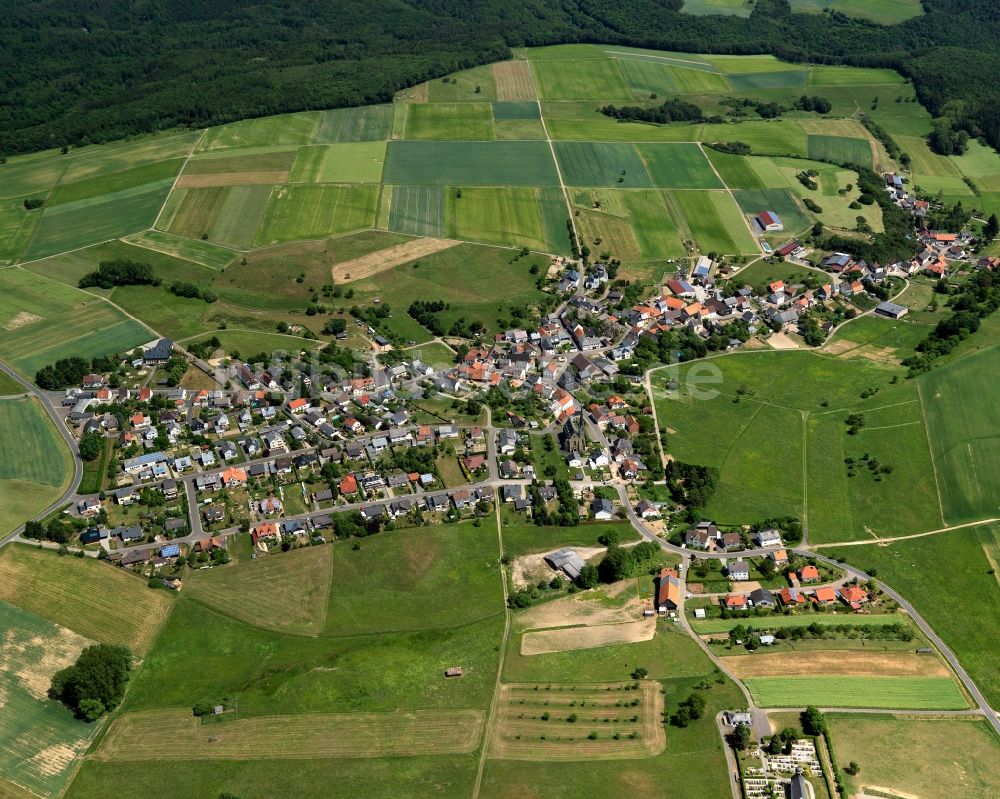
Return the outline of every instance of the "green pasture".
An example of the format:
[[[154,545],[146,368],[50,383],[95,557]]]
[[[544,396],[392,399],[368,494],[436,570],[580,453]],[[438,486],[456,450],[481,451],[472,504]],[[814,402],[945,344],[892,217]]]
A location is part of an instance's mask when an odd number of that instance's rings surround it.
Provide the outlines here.
[[[443,79],[432,80],[427,83],[427,101],[432,103],[449,102],[490,101],[496,99],[496,87],[491,68],[488,64],[453,73],[447,77],[447,82]]]
[[[136,760],[105,762],[98,760],[85,761],[66,795],[69,799],[102,799],[110,794],[125,796],[148,796],[154,794],[162,799],[187,799],[203,794],[206,785],[212,786],[211,795],[216,796],[220,787],[230,795],[248,799],[272,799],[278,795],[294,796],[300,799],[396,799],[408,795],[433,795],[442,799],[467,799],[475,783],[479,754],[343,759],[297,759],[290,765],[289,760],[270,758],[264,752],[258,760],[193,760],[185,762],[183,768],[173,769],[169,779],[163,779],[162,762]]]
[[[405,112],[404,138],[443,141],[453,140],[460,141],[493,140],[495,136],[492,109],[490,103],[414,103],[401,106],[401,113]]]
[[[304,112],[300,113],[244,120],[217,127],[209,128],[197,146],[197,152],[201,153],[211,151],[242,147],[287,146],[308,144],[313,141],[320,118],[320,112]]]
[[[566,207],[561,191],[555,188],[508,187],[467,187],[462,190],[450,186],[445,190],[445,237],[455,239],[481,242],[554,253],[569,253],[569,240],[566,225]],[[424,187],[409,187],[418,190]]]
[[[55,796],[62,792],[73,775],[79,759],[100,727],[76,719],[71,712],[59,702],[38,694],[39,686],[30,678],[35,670],[47,668],[48,659],[67,646],[63,641],[66,630],[25,610],[0,602],[0,616],[5,636],[5,667],[0,673],[0,690],[4,699],[4,713],[0,715],[0,770],[5,778],[38,796]],[[39,753],[60,751],[60,758],[40,758]],[[82,644],[86,639],[75,639]]]
[[[840,164],[856,164],[872,168],[872,156],[871,145],[867,140],[847,137],[819,135],[810,133],[807,137],[807,156],[811,159],[834,162]]]
[[[714,167],[728,187],[734,189],[760,189],[765,188],[765,183],[752,166],[753,163],[762,159],[719,152],[710,148],[706,148],[705,152]]]
[[[271,353],[278,351],[295,353],[314,350],[320,342],[298,336],[243,329],[229,329],[211,332],[198,339],[209,339],[216,336],[220,341],[221,349],[230,354],[237,353],[246,356],[262,352]]]
[[[833,10],[849,16],[865,19],[884,25],[892,25],[923,14],[923,8],[918,0],[789,0],[793,13],[821,13],[827,10]]]
[[[995,667],[994,644],[1000,634],[1000,593],[995,572],[1000,562],[1000,526],[984,525],[893,543],[887,546],[853,546],[825,550],[823,554],[841,559],[871,573],[906,597],[956,655],[992,706],[1000,702],[1000,678]]]
[[[712,251],[729,254],[758,252],[758,247],[744,222],[742,213],[729,193],[720,191],[678,191],[667,193],[668,207],[677,209],[693,239],[704,253]]]
[[[757,630],[772,630],[808,626],[814,623],[826,627],[858,624],[858,618],[848,614],[837,615],[817,613],[799,613],[792,615],[781,615],[728,619],[715,618],[702,620],[690,619],[691,627],[698,635],[711,635],[725,633],[737,626],[749,626]],[[867,625],[892,625],[900,622],[902,617],[892,614],[865,615],[863,623]]]
[[[952,677],[894,677],[792,676],[747,678],[743,681],[760,707],[796,707],[806,705],[825,707],[851,707],[901,709],[945,710],[968,708],[968,701]]]
[[[185,130],[98,145],[91,145],[78,149],[71,150],[67,156],[55,156],[67,160],[67,165],[60,182],[72,182],[100,175],[124,171],[146,164],[187,156],[201,134],[196,130]]]
[[[458,627],[502,614],[504,605],[499,567],[499,546],[495,519],[490,515],[479,528],[468,522],[456,525],[407,529],[368,538],[357,551],[347,542],[334,544],[333,576],[326,621],[326,632],[337,637],[386,632]],[[363,595],[365,602],[357,602]]]
[[[920,398],[927,425],[934,465],[946,522],[953,524],[998,516],[998,497],[1000,493],[1000,422],[990,410],[990,399],[1000,363],[1000,349],[995,346],[962,358],[928,373],[919,379]]]
[[[685,0],[682,8],[682,12],[697,15],[728,15],[744,17],[749,17],[753,9],[753,4],[747,0]]]
[[[531,101],[508,101],[504,102],[496,102],[492,103],[492,109],[493,117],[496,122],[522,120],[535,120],[540,119],[540,113],[538,103]]]
[[[514,557],[558,549],[565,546],[592,547],[601,546],[597,539],[603,534],[610,532],[617,533],[621,544],[639,539],[637,534],[628,522],[586,522],[574,527],[556,527],[535,525],[528,522],[514,523],[504,522],[503,527],[504,554]]]
[[[804,130],[797,120],[789,119],[778,119],[776,120],[749,120],[732,123],[728,125],[706,125],[701,128],[702,140],[706,142],[727,141],[743,142],[750,145],[754,154],[806,156],[806,138]]]
[[[905,82],[903,76],[891,69],[864,68],[840,66],[812,66],[809,70],[809,85],[817,87],[834,86],[854,86],[883,85],[889,87],[902,86]],[[846,0],[846,2],[854,2],[860,4],[860,0]]]
[[[548,144],[540,141],[459,142],[391,141],[388,147],[388,153],[383,180],[390,185],[418,184],[423,185],[513,185],[546,186],[558,185],[558,181]]]
[[[586,243],[598,252],[609,251],[625,262],[646,261],[687,255],[679,233],[683,221],[676,208],[669,208],[664,192],[655,189],[620,191],[613,189],[576,190],[572,197],[575,208],[581,211],[575,222]],[[594,244],[599,237],[602,242]]]
[[[71,182],[64,179],[52,192],[46,203],[46,209],[65,204],[97,199],[107,196],[139,189],[168,181],[172,182],[179,173],[184,162],[182,157],[168,160],[150,163],[127,170],[99,175]]]
[[[12,158],[5,164],[0,165],[0,194],[5,198],[22,200],[26,197],[47,191],[57,183],[68,165],[69,161],[66,157],[51,152],[51,154],[40,154],[30,159]]]
[[[498,658],[496,647],[504,627],[501,614],[457,626],[408,632],[335,636],[325,633],[315,637],[276,633],[241,623],[182,596],[133,682],[124,706],[130,711],[191,705],[192,697],[208,698],[227,696],[238,702],[241,716],[327,712],[388,711],[430,708],[486,708],[493,690]],[[441,676],[445,668],[460,662],[467,673],[461,680],[447,681]],[[354,596],[354,603],[363,604],[363,597]]]
[[[165,200],[174,178],[167,178],[157,182],[113,192],[99,197],[78,200],[43,209],[33,237],[23,256],[27,261],[93,244],[144,230],[152,226]]]
[[[734,91],[750,91],[772,89],[800,89],[805,87],[808,76],[808,71],[803,69],[794,71],[769,71],[757,73],[732,74],[727,77]]]
[[[74,473],[71,458],[66,445],[40,403],[34,399],[8,399],[0,402],[0,489],[6,498],[0,509],[0,533],[5,534],[41,512],[58,499]]]
[[[325,144],[387,140],[391,136],[394,112],[394,106],[390,104],[329,110],[320,112],[319,121],[316,127],[313,144]]]
[[[645,58],[633,58],[628,57],[616,59],[631,90],[638,97],[651,97],[655,94],[662,99],[681,94],[709,94],[724,93],[732,90],[732,86],[725,76],[700,65],[683,65],[673,61],[662,61]]]

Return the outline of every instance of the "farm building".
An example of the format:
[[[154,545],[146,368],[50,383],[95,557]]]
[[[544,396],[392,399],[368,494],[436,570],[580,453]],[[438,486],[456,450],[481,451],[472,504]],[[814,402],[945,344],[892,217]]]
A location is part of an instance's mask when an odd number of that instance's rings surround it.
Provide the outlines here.
[[[682,593],[682,585],[676,571],[672,569],[662,569],[657,577],[657,596],[656,607],[659,612],[667,612],[677,610],[680,604]]]
[[[894,319],[898,319],[907,314],[909,309],[907,307],[894,303],[886,301],[879,304],[875,309],[875,313],[884,316]]]
[[[763,211],[757,215],[756,222],[764,232],[778,232],[784,229],[783,222],[777,214],[771,211]]]
[[[544,560],[554,569],[561,571],[572,580],[576,580],[579,576],[582,569],[585,564],[583,560],[573,549],[564,548],[544,556]]]

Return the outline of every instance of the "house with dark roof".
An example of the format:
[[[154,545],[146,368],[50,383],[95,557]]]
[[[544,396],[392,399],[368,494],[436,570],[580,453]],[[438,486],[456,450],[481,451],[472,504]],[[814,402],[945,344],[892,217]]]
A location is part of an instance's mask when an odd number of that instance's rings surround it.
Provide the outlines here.
[[[151,365],[163,364],[170,360],[173,347],[173,341],[165,338],[158,341],[143,353],[143,359],[145,363]]]

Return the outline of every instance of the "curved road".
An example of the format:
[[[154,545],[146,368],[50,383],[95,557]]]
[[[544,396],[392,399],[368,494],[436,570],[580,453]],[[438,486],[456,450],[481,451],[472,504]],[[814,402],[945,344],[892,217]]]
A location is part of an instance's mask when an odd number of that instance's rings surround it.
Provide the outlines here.
[[[69,485],[59,499],[34,517],[32,520],[43,518],[66,503],[75,495],[83,476],[82,462],[77,455],[77,443],[66,426],[64,420],[58,413],[50,398],[46,393],[24,378],[6,364],[0,363],[0,371],[12,378],[34,396],[39,399],[69,448],[74,467],[74,473]],[[0,539],[0,546],[7,544],[23,532],[24,524]]]

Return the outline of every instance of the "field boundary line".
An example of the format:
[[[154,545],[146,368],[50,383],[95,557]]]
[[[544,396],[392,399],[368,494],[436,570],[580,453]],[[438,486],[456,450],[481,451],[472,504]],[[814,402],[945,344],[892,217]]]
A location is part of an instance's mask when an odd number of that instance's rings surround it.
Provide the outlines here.
[[[762,256],[764,251],[761,245],[760,240],[754,232],[747,215],[737,201],[733,190],[722,177],[706,152],[703,144],[700,140],[696,144],[703,157],[709,165],[713,172],[724,188],[739,211],[742,220],[757,248],[756,255]]]
[[[152,225],[148,230],[154,230],[159,223],[165,208],[191,158],[207,133],[207,128],[203,128],[198,137],[192,144],[170,188]]]
[[[480,793],[485,764],[491,743],[494,725],[495,725],[503,687],[502,676],[510,633],[511,617],[508,601],[508,592],[506,578],[506,571],[503,564],[504,551],[502,533],[502,522],[499,505],[495,500],[494,505],[497,528],[499,551],[499,567],[504,603],[504,630],[500,645],[497,671],[490,708],[484,722],[480,756],[476,778],[471,799],[478,799]]]
[[[573,213],[573,209],[554,146],[553,140],[548,130],[540,97],[539,88],[535,81],[534,72],[531,68],[529,59],[529,70],[536,97],[535,101],[539,112],[539,118],[543,127],[543,131],[557,175],[564,200],[570,226],[572,230],[578,252],[582,246]],[[478,796],[479,788],[479,782],[477,782],[475,795]]]
[[[917,386],[918,400],[930,457],[932,465],[932,470],[934,477],[940,517],[942,525],[946,524],[936,462],[927,419],[923,401],[920,383],[918,381]]]
[[[816,544],[810,545],[808,549],[814,550],[837,547],[873,545],[884,545],[899,541],[911,540],[954,531],[996,523],[1000,522],[1000,517],[983,519],[923,532],[888,538],[880,538],[872,540],[864,540]]]

